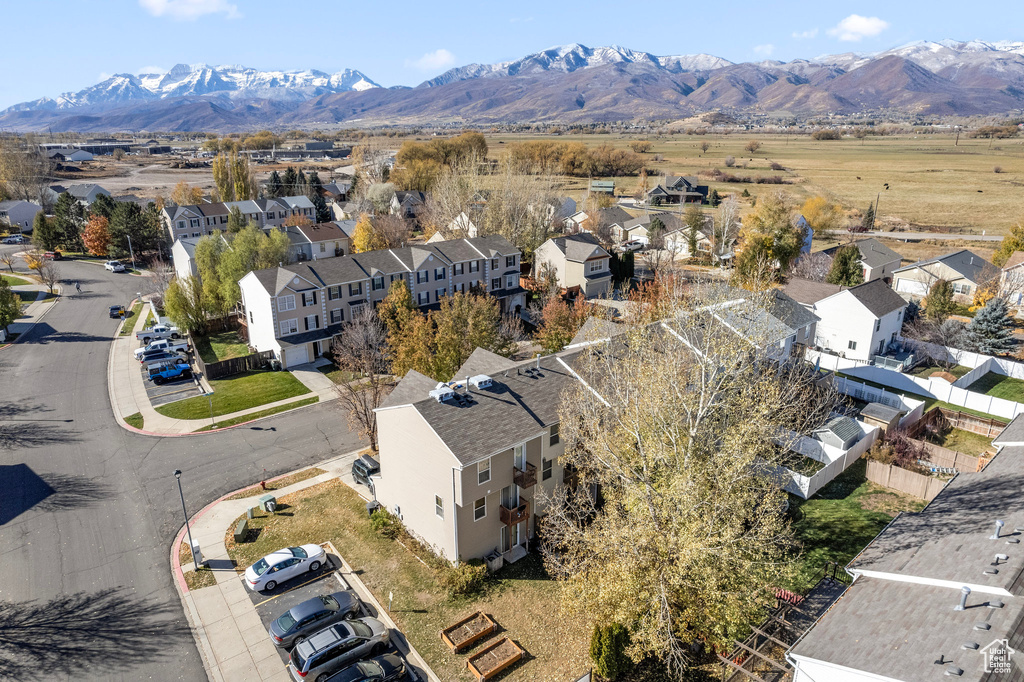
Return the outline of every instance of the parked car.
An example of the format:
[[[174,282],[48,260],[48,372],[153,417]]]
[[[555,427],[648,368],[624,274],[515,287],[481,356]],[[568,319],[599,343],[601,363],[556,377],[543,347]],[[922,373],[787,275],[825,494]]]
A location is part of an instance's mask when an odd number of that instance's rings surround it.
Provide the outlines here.
[[[168,363],[165,363],[153,366],[150,366],[147,370],[147,378],[159,386],[167,381],[190,378],[192,373],[190,365],[184,364]]]
[[[245,570],[245,584],[254,591],[272,591],[278,584],[307,571],[317,571],[325,561],[327,552],[319,545],[309,544],[301,546],[285,548],[274,552],[264,557]]]
[[[406,673],[405,661],[398,655],[389,653],[368,660],[362,661],[342,670],[328,678],[327,682],[389,682],[403,678]]]
[[[374,458],[368,455],[362,455],[353,462],[351,469],[352,475],[356,482],[360,483],[369,487],[370,485],[370,477],[380,473],[380,465]]]
[[[142,341],[147,344],[153,340],[168,338],[176,339],[180,337],[180,330],[176,327],[164,325],[157,325],[152,328],[136,332],[136,339]]]
[[[319,631],[328,625],[356,616],[359,612],[360,602],[357,596],[351,591],[342,591],[316,597],[294,606],[270,624],[268,631],[274,644],[279,647],[288,648],[305,640],[309,635]]]
[[[136,355],[137,359],[144,365],[149,366],[163,361],[172,362],[187,363],[187,359],[183,357],[180,353],[159,349],[149,351],[145,351],[141,354]]]
[[[57,250],[53,251],[48,251],[43,254],[43,260],[61,260],[62,256],[61,252]]]
[[[189,345],[187,341],[175,342],[170,339],[163,339],[150,342],[146,346],[136,349],[134,352],[136,358],[141,360],[145,353],[149,351],[159,351],[171,353],[175,352],[182,353],[186,353],[189,349]]]
[[[625,242],[617,247],[615,248],[621,253],[640,251],[645,246],[644,243],[638,240],[633,240]]]
[[[109,307],[109,318],[119,318],[123,315],[127,315],[127,309],[122,305],[115,305]]]
[[[378,656],[385,652],[389,639],[389,629],[380,621],[374,618],[360,618],[332,625],[316,633],[294,647],[289,658],[289,668],[295,680],[302,682],[307,679],[323,682],[334,672],[353,662],[369,656]]]
[[[104,265],[105,269],[112,272],[126,272],[124,265],[119,261],[113,260],[115,261],[107,261]]]
[[[24,239],[23,235],[10,235],[3,240],[3,244],[19,244],[23,243]]]

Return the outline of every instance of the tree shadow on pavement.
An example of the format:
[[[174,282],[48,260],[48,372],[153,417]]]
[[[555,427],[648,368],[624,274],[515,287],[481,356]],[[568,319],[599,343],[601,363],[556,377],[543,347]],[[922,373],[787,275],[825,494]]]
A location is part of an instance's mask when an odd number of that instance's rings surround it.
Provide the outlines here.
[[[0,601],[0,679],[37,679],[87,672],[91,678],[98,672],[123,671],[133,665],[170,655],[178,645],[191,637],[188,627],[175,619],[177,609],[171,605],[137,597],[126,588],[114,588],[92,592],[58,596],[48,601],[37,600],[22,602]]]
[[[117,490],[99,479],[82,476],[52,473],[39,475],[26,464],[0,465],[0,479],[8,486],[4,502],[0,507],[0,527],[30,509],[46,512],[54,512],[86,508],[115,496]]]
[[[76,442],[80,439],[74,434],[53,424],[40,423],[36,421],[26,421],[24,422],[14,422],[0,423],[0,450],[12,450],[18,448],[27,448]]]
[[[41,322],[34,325],[31,330],[27,332],[23,341],[29,341],[33,343],[44,344],[56,342],[80,342],[101,341],[110,344],[110,337],[90,334],[79,332],[59,332],[45,322]]]

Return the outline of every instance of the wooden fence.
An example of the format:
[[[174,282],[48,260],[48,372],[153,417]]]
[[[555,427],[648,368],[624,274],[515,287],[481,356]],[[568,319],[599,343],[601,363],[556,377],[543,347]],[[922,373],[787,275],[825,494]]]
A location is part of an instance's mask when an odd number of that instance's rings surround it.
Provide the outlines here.
[[[978,416],[945,408],[939,408],[942,414],[950,424],[955,428],[980,434],[990,438],[994,438],[1001,434],[1002,430],[1007,426],[1008,422]]]
[[[266,351],[206,364],[197,352],[194,357],[200,371],[207,380],[217,379],[264,367],[274,356],[273,351]]]
[[[944,488],[947,481],[924,475],[894,466],[885,464],[872,460],[867,460],[867,479],[875,483],[925,500],[930,501]]]
[[[947,428],[952,427],[957,415],[964,413],[952,412],[954,419],[948,419],[944,413],[949,411],[940,409],[929,410],[922,419],[907,428],[907,436],[927,454],[927,460],[937,467],[954,468],[961,472],[977,472],[983,469],[990,458],[983,456],[974,456],[941,446],[919,438],[922,432],[930,427],[937,431],[943,431]],[[980,421],[990,422],[992,420],[984,419]]]

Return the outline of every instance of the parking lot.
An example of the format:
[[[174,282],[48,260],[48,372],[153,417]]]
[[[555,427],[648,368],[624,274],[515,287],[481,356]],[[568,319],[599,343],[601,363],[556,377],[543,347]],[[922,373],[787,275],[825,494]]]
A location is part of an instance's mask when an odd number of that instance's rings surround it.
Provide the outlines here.
[[[147,379],[147,370],[144,364],[139,363],[141,375],[146,387],[147,396],[151,403],[155,407],[187,398],[202,395],[203,391],[193,377],[172,380],[159,385]]]
[[[265,627],[287,611],[301,603],[318,596],[340,591],[353,589],[340,574],[341,561],[339,557],[329,551],[327,557],[327,563],[314,573],[307,573],[279,585],[271,592],[256,592],[245,587],[261,621]],[[405,679],[410,680],[424,680],[428,677],[416,668],[395,646],[396,636],[401,637],[400,633],[392,631],[392,637],[388,652],[401,656],[406,662],[406,666],[409,671]],[[376,609],[364,599],[360,598],[360,616],[377,617]],[[290,651],[282,648],[277,648],[283,665],[287,665]],[[244,582],[244,578],[239,575],[239,580]],[[358,590],[354,591],[361,597]]]

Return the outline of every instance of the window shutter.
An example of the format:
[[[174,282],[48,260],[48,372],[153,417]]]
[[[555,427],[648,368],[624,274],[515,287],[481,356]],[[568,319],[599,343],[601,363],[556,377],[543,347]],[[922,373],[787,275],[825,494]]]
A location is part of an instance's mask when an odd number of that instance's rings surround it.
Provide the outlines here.
[[[317,303],[317,293],[315,290],[312,294],[313,300],[313,304],[316,305]]]
[[[305,330],[309,331],[309,319],[307,316],[305,319],[304,317]]]
[[[319,314],[315,315],[314,314],[315,322],[315,328],[318,329],[320,328]]]

